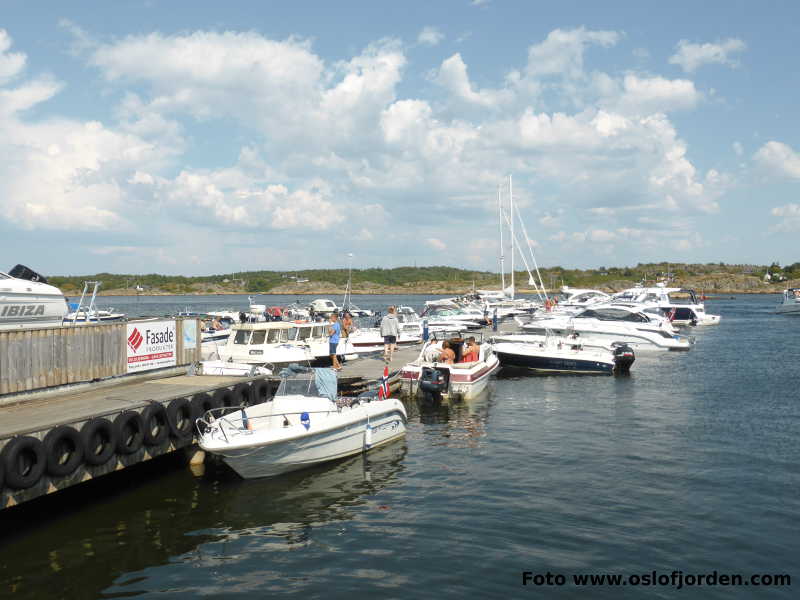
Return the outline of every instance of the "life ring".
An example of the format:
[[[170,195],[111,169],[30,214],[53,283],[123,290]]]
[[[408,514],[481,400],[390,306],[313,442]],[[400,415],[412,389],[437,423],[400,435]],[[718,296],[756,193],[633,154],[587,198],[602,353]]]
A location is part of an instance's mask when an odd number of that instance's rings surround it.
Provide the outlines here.
[[[184,397],[173,399],[166,409],[167,417],[171,435],[175,438],[179,440],[191,439],[193,432],[193,414],[190,401]]]
[[[254,404],[253,399],[254,394],[250,384],[246,383],[240,383],[235,386],[233,390],[234,399],[238,401],[238,406],[249,406]]]
[[[144,444],[148,446],[156,446],[161,444],[168,439],[170,431],[167,415],[164,406],[157,402],[153,402],[142,411],[141,416],[144,424],[143,437]]]
[[[251,404],[253,405],[265,402],[270,398],[270,383],[264,379],[256,380],[252,385],[252,395]]]
[[[85,423],[82,427],[80,433],[82,439],[83,449],[84,461],[90,465],[98,466],[104,464],[115,454],[116,446],[116,438],[112,424],[110,421],[104,418],[93,418]]]
[[[64,477],[72,474],[83,461],[84,447],[81,435],[72,427],[65,425],[60,425],[49,431],[44,438],[43,442],[46,458],[46,470],[52,477]]]
[[[0,456],[5,468],[5,483],[10,487],[17,489],[25,489],[29,488],[38,482],[44,473],[46,466],[46,457],[44,447],[40,439],[30,436],[18,436],[9,441],[4,447]]]
[[[137,452],[142,446],[144,439],[144,421],[141,414],[135,411],[127,410],[119,414],[113,421],[113,426],[117,443],[117,450],[120,454],[127,455]]]
[[[192,424],[196,423],[198,419],[202,418],[209,411],[220,407],[221,406],[216,399],[207,393],[201,393],[194,395],[191,401],[192,417]],[[201,423],[198,426],[200,434],[204,433],[204,427]],[[213,416],[215,418],[219,416],[219,411],[214,411]]]

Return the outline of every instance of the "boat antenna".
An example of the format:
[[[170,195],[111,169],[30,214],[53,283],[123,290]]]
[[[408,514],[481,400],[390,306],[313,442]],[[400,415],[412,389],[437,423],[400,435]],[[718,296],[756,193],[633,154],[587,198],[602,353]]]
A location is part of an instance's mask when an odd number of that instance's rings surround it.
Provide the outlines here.
[[[514,299],[515,293],[515,275],[514,271],[515,267],[514,265],[515,255],[515,242],[514,223],[513,216],[514,212],[513,195],[513,188],[512,175],[509,173],[509,201],[511,220],[510,226],[511,244],[511,263],[510,267],[511,271],[511,299]]]
[[[504,227],[503,218],[503,212],[501,194],[502,185],[498,182],[498,204],[500,243],[499,241],[500,252],[499,256],[501,280],[501,290],[504,294],[505,286],[504,261],[503,231]]]

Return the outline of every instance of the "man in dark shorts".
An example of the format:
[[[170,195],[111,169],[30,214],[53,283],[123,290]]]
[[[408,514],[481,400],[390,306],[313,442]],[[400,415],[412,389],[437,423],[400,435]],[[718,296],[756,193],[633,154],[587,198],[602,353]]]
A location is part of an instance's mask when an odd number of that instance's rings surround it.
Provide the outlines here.
[[[393,353],[397,348],[397,340],[400,334],[399,327],[399,322],[395,313],[395,306],[390,306],[385,317],[381,320],[380,329],[381,334],[384,340],[384,363],[391,363]]]

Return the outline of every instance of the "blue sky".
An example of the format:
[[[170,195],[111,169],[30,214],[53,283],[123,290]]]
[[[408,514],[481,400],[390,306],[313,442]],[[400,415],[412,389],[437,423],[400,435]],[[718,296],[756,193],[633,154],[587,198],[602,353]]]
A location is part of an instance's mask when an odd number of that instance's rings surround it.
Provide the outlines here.
[[[442,265],[497,269],[497,191],[513,173],[515,198],[541,264],[586,267],[654,261],[794,262],[800,222],[800,121],[797,117],[800,73],[796,67],[800,22],[797,3],[696,2],[533,2],[452,0],[436,2],[236,2],[20,2],[0,2],[0,243],[7,266],[22,262],[43,273],[158,272],[190,275],[245,270],[345,266],[352,251],[355,266]]]

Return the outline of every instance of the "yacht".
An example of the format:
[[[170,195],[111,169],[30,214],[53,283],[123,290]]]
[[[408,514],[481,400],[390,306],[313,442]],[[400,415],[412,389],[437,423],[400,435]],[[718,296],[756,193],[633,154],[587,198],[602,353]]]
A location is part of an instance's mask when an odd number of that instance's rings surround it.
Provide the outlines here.
[[[402,402],[392,398],[338,398],[336,374],[330,369],[315,369],[309,374],[284,373],[279,388],[273,400],[223,415],[224,409],[212,409],[196,421],[200,430],[199,445],[203,450],[218,455],[243,478],[269,477],[357,454],[379,447],[405,435],[408,415]]]
[[[662,282],[652,287],[637,286],[615,294],[612,298],[614,303],[635,303],[658,307],[675,325],[714,325],[720,323],[721,316],[706,313],[704,303],[699,300],[695,291],[690,289],[665,287]]]
[[[624,343],[637,350],[688,350],[694,342],[693,338],[678,334],[669,321],[655,314],[648,314],[634,306],[612,305],[601,305],[585,309],[576,315],[551,315],[526,322],[518,322],[525,333],[544,335],[551,333],[557,335],[570,335],[577,334],[583,344],[606,346],[615,343]]]
[[[220,360],[229,362],[256,365],[271,365],[276,367],[293,363],[309,363],[315,359],[308,345],[291,343],[289,338],[295,324],[284,322],[267,322],[249,323],[245,322],[233,325],[226,343],[218,348],[217,352]]]
[[[0,330],[26,328],[61,326],[68,309],[65,297],[58,288],[48,284],[45,278],[22,265],[17,265],[8,273],[0,272]]]
[[[800,288],[789,288],[783,292],[781,301],[776,308],[774,312],[781,314],[800,314]]]
[[[313,314],[318,315],[326,316],[332,313],[337,313],[341,310],[334,302],[328,299],[314,299],[309,305],[309,312],[313,312]]]

